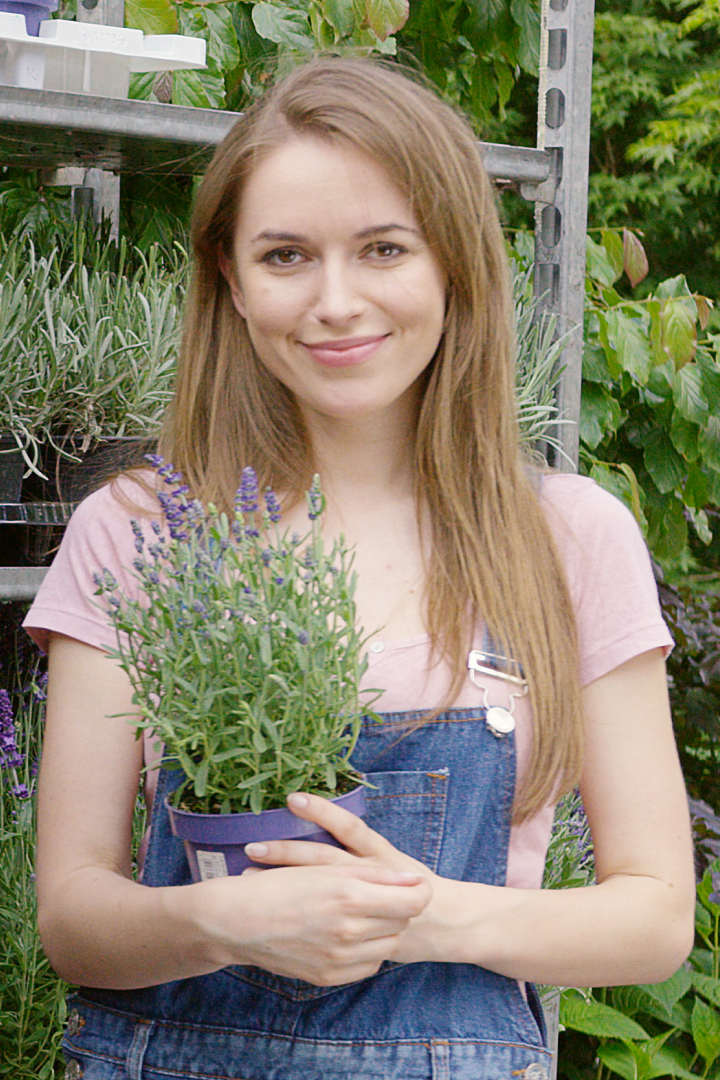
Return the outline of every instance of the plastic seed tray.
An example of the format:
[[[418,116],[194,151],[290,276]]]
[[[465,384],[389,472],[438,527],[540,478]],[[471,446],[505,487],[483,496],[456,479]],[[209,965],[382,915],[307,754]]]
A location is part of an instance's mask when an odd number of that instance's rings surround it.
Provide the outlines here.
[[[69,92],[116,98],[127,98],[130,73],[205,68],[206,44],[203,39],[179,35],[144,35],[141,30],[62,20],[46,20],[41,23],[38,37],[28,35],[24,15],[0,12],[0,85]]]

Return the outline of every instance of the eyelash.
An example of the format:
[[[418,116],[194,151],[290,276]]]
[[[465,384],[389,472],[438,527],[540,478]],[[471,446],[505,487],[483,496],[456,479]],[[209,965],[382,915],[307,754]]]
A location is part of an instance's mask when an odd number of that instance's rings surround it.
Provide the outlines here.
[[[263,255],[261,261],[269,265],[281,268],[291,268],[300,264],[295,256],[303,257],[301,252],[290,247],[274,249]],[[401,245],[390,241],[377,241],[370,245],[363,254],[377,254],[383,259],[390,259],[406,253],[407,249]],[[292,256],[294,261],[282,261],[281,256]]]

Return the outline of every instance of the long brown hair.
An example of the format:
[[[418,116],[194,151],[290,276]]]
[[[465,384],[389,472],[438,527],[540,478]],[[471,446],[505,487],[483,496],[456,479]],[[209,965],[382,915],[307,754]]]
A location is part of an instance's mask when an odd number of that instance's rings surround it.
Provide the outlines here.
[[[236,219],[244,185],[260,161],[285,141],[304,135],[353,146],[378,161],[409,202],[447,281],[447,313],[443,338],[427,371],[416,436],[416,503],[429,523],[430,547],[425,596],[427,627],[437,651],[449,659],[455,675],[449,699],[457,693],[465,676],[470,627],[482,617],[492,637],[513,652],[528,677],[534,716],[534,765],[515,800],[515,820],[524,820],[577,780],[581,764],[582,735],[576,635],[567,585],[528,467],[519,450],[514,387],[512,308],[504,244],[493,197],[472,131],[465,121],[428,89],[384,63],[333,57],[316,59],[292,72],[239,120],[215,154],[197,196],[192,233],[195,267],[188,301],[176,394],[161,437],[160,450],[181,469],[197,497],[230,507],[242,468],[252,463],[262,482],[298,498],[314,472],[311,442],[291,393],[259,362],[220,268],[220,255],[231,258]]]

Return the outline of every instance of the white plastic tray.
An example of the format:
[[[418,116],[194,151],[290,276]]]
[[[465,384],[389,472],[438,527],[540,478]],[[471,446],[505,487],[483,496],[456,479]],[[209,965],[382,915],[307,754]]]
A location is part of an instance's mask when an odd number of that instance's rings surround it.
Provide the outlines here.
[[[206,44],[204,39],[178,35],[143,35],[141,30],[62,20],[46,20],[41,23],[38,37],[28,36],[24,15],[0,12],[0,85],[81,93],[117,98],[127,98],[130,73],[205,68]]]

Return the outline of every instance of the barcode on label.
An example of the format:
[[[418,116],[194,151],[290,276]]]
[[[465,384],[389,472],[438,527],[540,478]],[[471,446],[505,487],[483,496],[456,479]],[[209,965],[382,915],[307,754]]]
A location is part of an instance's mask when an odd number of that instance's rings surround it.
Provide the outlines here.
[[[225,856],[220,852],[197,851],[196,854],[200,876],[203,881],[215,878],[224,877],[228,877],[228,871]]]

